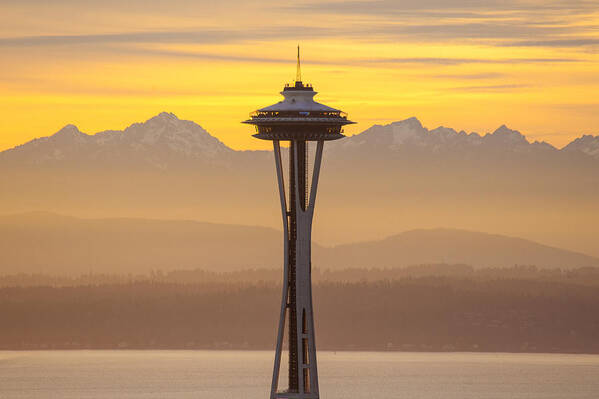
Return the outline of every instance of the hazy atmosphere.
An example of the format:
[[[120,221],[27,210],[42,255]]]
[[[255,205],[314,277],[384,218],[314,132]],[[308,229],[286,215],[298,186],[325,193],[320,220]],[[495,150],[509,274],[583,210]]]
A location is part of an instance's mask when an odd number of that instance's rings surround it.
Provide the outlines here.
[[[599,1],[437,0],[278,1],[130,0],[0,1],[0,397],[13,399],[72,398],[318,399],[325,398],[595,399],[599,386],[599,196]]]

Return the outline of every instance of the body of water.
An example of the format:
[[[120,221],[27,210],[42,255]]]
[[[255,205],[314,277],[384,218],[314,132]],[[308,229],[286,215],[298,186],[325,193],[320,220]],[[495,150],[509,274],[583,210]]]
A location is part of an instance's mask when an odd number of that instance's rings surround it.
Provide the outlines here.
[[[272,369],[273,352],[231,351],[40,351],[22,352],[0,351],[0,399],[62,398],[175,398],[214,399],[268,399]],[[319,352],[319,365],[321,395],[323,399],[397,398],[414,399],[486,399],[497,398],[520,399],[599,399],[599,355],[515,354],[473,353]]]

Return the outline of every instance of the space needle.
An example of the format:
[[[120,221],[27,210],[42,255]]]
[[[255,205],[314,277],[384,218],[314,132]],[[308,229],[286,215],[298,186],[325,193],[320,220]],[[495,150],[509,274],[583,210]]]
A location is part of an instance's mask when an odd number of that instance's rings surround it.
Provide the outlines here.
[[[284,274],[282,298],[270,398],[301,399],[319,399],[319,393],[311,282],[311,234],[315,202],[322,157],[324,142],[343,138],[343,126],[352,123],[342,111],[314,101],[315,92],[312,86],[301,81],[300,56],[298,45],[296,80],[293,85],[286,84],[281,94],[285,98],[276,104],[254,111],[244,123],[254,125],[256,129],[255,138],[273,141],[275,163],[282,213],[284,237]],[[283,345],[286,337],[288,348],[288,387],[279,387]],[[288,167],[284,168],[281,152],[281,141],[288,142]],[[314,159],[310,161],[310,142],[315,143]]]

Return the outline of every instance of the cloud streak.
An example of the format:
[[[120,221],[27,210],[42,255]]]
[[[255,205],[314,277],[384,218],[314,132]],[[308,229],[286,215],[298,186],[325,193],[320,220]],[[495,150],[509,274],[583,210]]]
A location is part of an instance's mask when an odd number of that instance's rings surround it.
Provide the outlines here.
[[[298,11],[325,12],[340,14],[373,15],[382,15],[413,14],[417,12],[434,12],[438,15],[445,15],[450,12],[452,16],[462,15],[470,16],[485,13],[509,13],[526,11],[537,12],[586,12],[596,10],[596,5],[593,1],[575,0],[539,0],[533,1],[511,0],[403,0],[399,2],[395,0],[380,0],[370,1],[357,0],[353,1],[335,1],[302,3],[289,6],[283,6],[284,9],[293,9]]]
[[[412,58],[409,57],[405,58],[383,58],[364,60],[361,62],[366,62],[384,64],[423,64],[446,65],[479,64],[526,64],[549,63],[563,63],[582,62],[578,59],[568,58],[513,58],[495,59],[473,58],[447,58],[421,57]]]
[[[169,58],[187,58],[218,61],[287,64],[291,61],[287,58],[238,55],[221,53],[152,47],[152,45],[185,44],[214,44],[266,39],[276,32],[277,37],[295,37],[294,31],[299,27],[287,27],[258,30],[251,35],[246,32],[231,30],[164,31],[156,32],[128,32],[108,34],[74,35],[52,35],[0,38],[0,47],[42,47],[65,46],[85,46],[95,53],[103,52],[142,56],[155,56]],[[449,66],[469,64],[554,64],[584,62],[584,59],[566,58],[493,58],[433,57],[376,57],[372,58],[339,58],[334,60],[306,59],[310,64],[325,65],[349,65],[360,66],[377,64],[382,65],[399,65],[403,64]],[[332,34],[331,31],[314,29],[309,33],[315,37]]]
[[[49,35],[10,37],[0,38],[0,47],[33,47],[134,44],[211,44],[244,43],[290,39],[353,38],[357,40],[370,41],[438,42],[460,40],[486,40],[485,44],[503,47],[582,47],[599,45],[599,39],[589,38],[545,39],[544,36],[564,35],[572,30],[567,28],[550,28],[542,26],[519,27],[508,24],[489,24],[474,23],[468,24],[403,26],[394,24],[372,26],[366,25],[335,29],[322,27],[310,27],[296,26],[246,30],[207,30],[127,32],[104,34]],[[538,40],[517,40],[522,37],[542,37]],[[489,40],[500,40],[512,39],[511,41],[489,42]],[[461,63],[460,59],[447,63]]]
[[[378,39],[399,40],[408,40],[424,42],[466,40],[477,41],[484,45],[542,47],[582,47],[596,45],[596,40],[588,39],[588,35],[595,35],[599,27],[592,16],[596,13],[597,5],[595,1],[575,0],[528,0],[404,0],[400,2],[395,0],[359,1],[337,2],[337,1],[305,3],[282,7],[287,10],[292,9],[298,13],[329,14],[342,15],[356,19],[369,25],[369,29],[358,29],[354,31],[359,35],[364,33],[378,35]]]
[[[127,32],[104,34],[56,35],[47,35],[12,37],[0,38],[0,46],[44,46],[94,44],[145,43],[167,44],[178,43],[212,44],[217,43],[240,42],[278,38],[295,38],[299,36],[306,38],[323,36],[329,31],[325,28],[310,28],[302,26],[290,26],[288,27],[276,27],[263,29],[227,30],[215,30],[211,29],[205,30],[171,31],[153,31]]]
[[[599,39],[590,38],[586,39],[581,38],[579,39],[569,39],[547,40],[539,40],[519,41],[507,43],[502,44],[502,46],[511,47],[550,47],[565,48],[578,47],[595,46],[599,45]]]
[[[492,92],[503,91],[510,91],[514,89],[519,89],[523,88],[532,87],[527,84],[501,84],[499,85],[487,85],[469,86],[465,86],[449,88],[448,90],[452,91],[473,92],[487,92],[494,91]]]
[[[436,75],[433,77],[440,79],[465,80],[479,80],[496,79],[505,77],[505,74],[499,73],[491,72],[493,73],[485,73],[463,74],[448,74]]]
[[[309,64],[318,65],[346,66],[350,65],[357,66],[362,66],[376,64],[415,64],[445,66],[472,64],[535,64],[568,63],[582,62],[584,60],[569,58],[514,58],[496,59],[474,58],[428,57],[398,57],[396,58],[353,58],[337,59],[333,61],[314,59],[305,59]],[[148,55],[170,57],[177,57],[221,61],[262,63],[289,64],[290,58],[284,58],[256,57],[210,53],[198,51],[187,51],[159,49],[131,48],[124,51],[130,54],[135,53],[142,55]],[[474,79],[480,79],[501,76],[498,74],[480,74],[478,75],[455,75],[455,77]]]
[[[57,0],[53,5],[65,7],[80,7],[101,12],[125,10],[129,13],[147,13],[156,19],[168,8],[168,14],[187,18],[189,13],[205,16],[222,9],[225,4],[230,8],[230,19],[236,21],[248,12],[268,22],[258,27],[242,23],[222,28],[181,29],[167,26],[158,31],[146,31],[140,27],[137,31],[93,34],[23,36],[0,38],[0,46],[57,46],[129,43],[162,44],[176,43],[195,44],[243,43],[255,41],[273,41],[289,39],[345,39],[380,42],[425,43],[469,42],[489,46],[512,47],[586,47],[597,45],[596,32],[599,27],[593,15],[597,8],[596,1],[572,0],[430,0],[321,1],[289,3],[267,0],[255,6],[242,8],[240,0],[224,0],[221,5],[176,0],[168,7],[161,1],[153,0],[148,3],[137,0],[123,4],[117,0],[109,0],[99,3],[88,0]],[[39,0],[25,0],[20,4],[44,4]],[[311,16],[304,19],[296,16]],[[130,29],[136,29],[133,22]]]

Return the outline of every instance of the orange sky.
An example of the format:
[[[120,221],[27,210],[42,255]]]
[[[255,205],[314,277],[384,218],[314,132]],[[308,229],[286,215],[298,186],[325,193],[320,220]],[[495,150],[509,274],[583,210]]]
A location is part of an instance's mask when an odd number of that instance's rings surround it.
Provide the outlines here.
[[[263,142],[250,138],[251,129],[239,123],[252,110],[278,101],[280,88],[295,77],[295,45],[302,44],[304,81],[313,83],[319,93],[318,100],[347,111],[358,124],[347,129],[354,134],[376,123],[386,123],[416,115],[429,129],[441,125],[485,134],[504,123],[535,140],[545,140],[559,147],[581,134],[599,134],[599,63],[599,13],[596,1],[414,0],[279,2],[160,0],[103,1],[79,0],[25,0],[0,3],[0,151],[32,139],[51,134],[71,122],[87,133],[122,128],[166,110],[195,121],[234,149],[265,148]]]

